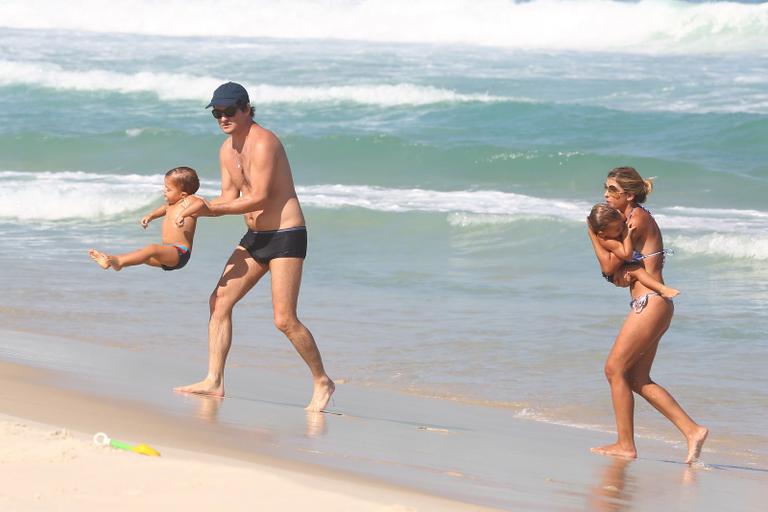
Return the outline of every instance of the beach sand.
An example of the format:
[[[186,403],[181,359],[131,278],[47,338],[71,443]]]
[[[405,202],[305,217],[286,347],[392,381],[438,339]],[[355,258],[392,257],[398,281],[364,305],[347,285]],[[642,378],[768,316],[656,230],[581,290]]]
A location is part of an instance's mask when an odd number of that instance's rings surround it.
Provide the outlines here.
[[[313,466],[258,456],[245,460],[154,444],[161,457],[149,457],[93,444],[92,434],[63,427],[84,429],[97,424],[135,437],[134,444],[145,438],[173,439],[178,443],[202,449],[200,433],[190,432],[170,418],[163,418],[126,403],[111,404],[44,384],[45,372],[17,365],[0,364],[0,371],[3,390],[2,409],[49,419],[56,418],[54,426],[8,415],[0,415],[0,511],[173,510],[245,510],[392,511],[454,511],[491,510],[484,507],[456,502]],[[228,452],[225,447],[213,451]]]
[[[111,365],[98,374],[66,361],[62,371],[53,371],[54,364],[24,365],[23,351],[57,341],[82,354],[75,341],[2,330],[4,361],[0,370],[0,432],[1,510],[166,510],[184,507],[192,511],[219,505],[224,510],[253,509],[254,505],[264,510],[417,510],[577,510],[761,510],[768,495],[768,469],[704,450],[702,465],[684,465],[685,447],[648,439],[638,438],[640,458],[634,461],[592,455],[588,447],[611,442],[613,434],[516,418],[512,411],[445,400],[428,399],[340,383],[329,414],[307,414],[302,408],[306,382],[287,372],[280,373],[233,366],[228,376],[230,398],[218,399],[173,394],[170,389],[180,370],[165,360],[166,372],[156,371],[139,353],[117,348],[90,347],[89,360],[104,364],[106,352],[112,351]],[[117,439],[154,446],[163,454],[158,459],[91,445],[90,437],[100,430]]]
[[[357,482],[321,475],[319,471],[289,469],[164,447],[160,458],[148,457],[94,445],[86,435],[9,416],[0,416],[0,465],[3,475],[3,488],[0,492],[0,509],[8,511],[171,510],[304,510],[335,511],[342,510],[390,512],[420,510],[485,510],[481,507],[471,506],[369,483]]]

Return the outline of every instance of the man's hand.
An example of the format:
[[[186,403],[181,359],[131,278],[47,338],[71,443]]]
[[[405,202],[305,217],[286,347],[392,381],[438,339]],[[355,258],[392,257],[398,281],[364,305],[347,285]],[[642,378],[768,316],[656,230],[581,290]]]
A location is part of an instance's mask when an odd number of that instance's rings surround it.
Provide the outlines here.
[[[184,226],[184,219],[188,217],[196,217],[213,216],[210,207],[210,203],[204,199],[198,196],[189,196],[184,199],[181,204],[184,207],[175,220],[176,225],[180,227]]]

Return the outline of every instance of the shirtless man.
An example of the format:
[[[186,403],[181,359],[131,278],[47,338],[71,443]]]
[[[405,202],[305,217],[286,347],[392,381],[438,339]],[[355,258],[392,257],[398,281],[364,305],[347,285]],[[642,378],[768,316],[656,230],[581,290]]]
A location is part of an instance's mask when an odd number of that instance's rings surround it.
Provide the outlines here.
[[[210,201],[194,196],[189,198],[189,205],[177,216],[177,223],[183,226],[184,218],[243,214],[248,230],[228,260],[218,283],[210,298],[208,375],[200,382],[174,389],[182,392],[224,396],[223,372],[232,337],[232,309],[267,272],[271,272],[272,298],[275,325],[292,343],[311,371],[314,387],[312,399],[306,409],[310,411],[322,411],[336,388],[325,372],[321,357],[311,332],[297,319],[297,305],[303,262],[306,253],[307,235],[304,218],[295,190],[290,167],[284,147],[274,134],[255,123],[247,91],[239,84],[229,82],[217,87],[207,108],[213,107],[212,113],[222,131],[229,136],[222,144],[219,155],[221,171],[221,195]]]

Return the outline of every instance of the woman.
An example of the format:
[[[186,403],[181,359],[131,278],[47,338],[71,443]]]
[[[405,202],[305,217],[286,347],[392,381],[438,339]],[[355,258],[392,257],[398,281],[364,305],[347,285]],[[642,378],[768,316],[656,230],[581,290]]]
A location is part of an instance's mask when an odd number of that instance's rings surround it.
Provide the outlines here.
[[[605,373],[610,385],[618,436],[617,442],[604,446],[592,448],[593,453],[636,458],[637,452],[634,440],[634,392],[640,395],[674,424],[686,437],[688,448],[686,464],[697,460],[709,430],[693,421],[666,390],[651,380],[650,373],[660,339],[669,327],[674,311],[673,301],[662,297],[638,282],[630,284],[631,307],[605,363]],[[664,255],[662,236],[657,224],[649,212],[641,206],[652,189],[652,182],[641,177],[633,167],[618,167],[609,173],[604,186],[606,203],[623,213],[629,226],[633,227],[632,244],[640,264],[656,279],[663,283],[662,270]],[[603,248],[592,229],[588,228],[589,235],[603,274],[618,286],[627,286],[628,279],[623,270],[627,264]]]

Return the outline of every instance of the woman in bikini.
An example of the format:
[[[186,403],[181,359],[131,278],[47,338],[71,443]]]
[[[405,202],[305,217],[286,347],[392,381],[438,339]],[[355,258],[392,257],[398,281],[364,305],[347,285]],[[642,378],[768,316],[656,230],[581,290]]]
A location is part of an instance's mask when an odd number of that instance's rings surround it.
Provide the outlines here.
[[[670,325],[674,310],[672,301],[647,288],[638,281],[630,282],[625,268],[627,263],[604,248],[588,223],[588,232],[597,258],[604,276],[613,276],[614,285],[630,287],[631,308],[608,356],[605,366],[605,373],[610,385],[618,436],[614,444],[592,448],[595,453],[632,458],[636,458],[637,452],[634,440],[634,392],[640,395],[674,424],[686,438],[688,447],[686,462],[691,463],[697,459],[709,430],[693,421],[669,393],[651,379],[650,372],[660,340]],[[638,255],[639,264],[658,281],[663,283],[662,272],[665,251],[660,230],[650,212],[641,206],[652,189],[652,181],[643,179],[632,167],[618,167],[609,173],[605,183],[605,200],[612,207],[623,213],[632,229],[632,244]]]

